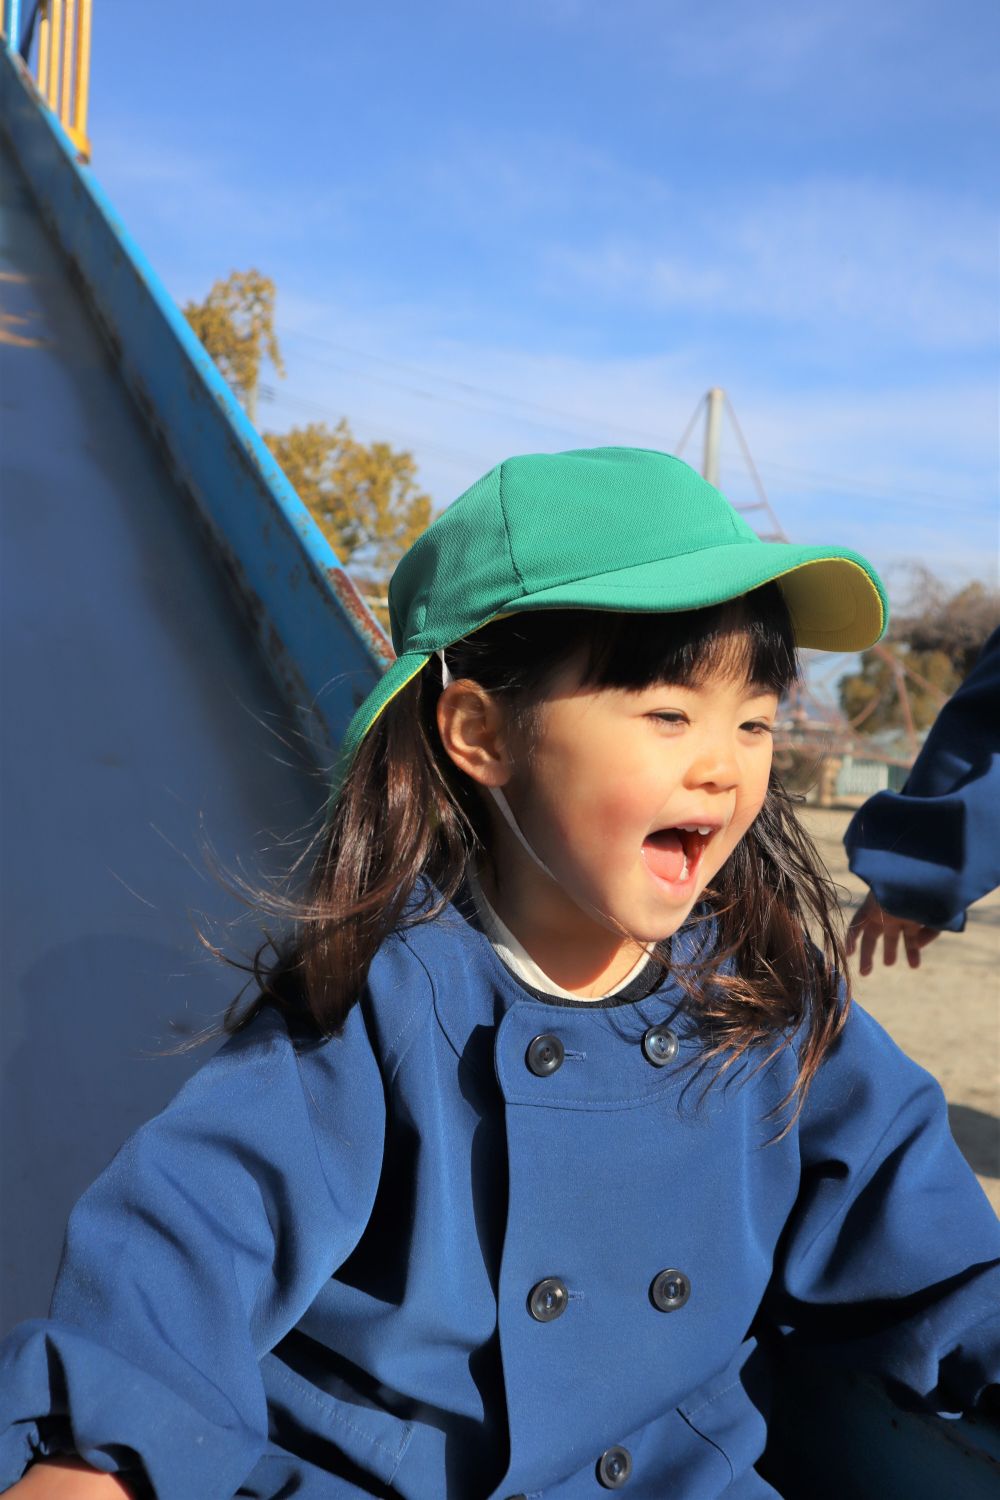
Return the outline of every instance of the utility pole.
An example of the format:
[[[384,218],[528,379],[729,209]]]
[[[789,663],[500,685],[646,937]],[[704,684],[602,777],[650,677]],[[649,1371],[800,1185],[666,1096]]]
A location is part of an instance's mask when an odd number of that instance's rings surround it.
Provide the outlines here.
[[[706,414],[703,465],[703,477],[711,484],[717,487],[719,483],[719,462],[722,418],[725,396],[723,389],[714,386],[708,392],[706,398]]]

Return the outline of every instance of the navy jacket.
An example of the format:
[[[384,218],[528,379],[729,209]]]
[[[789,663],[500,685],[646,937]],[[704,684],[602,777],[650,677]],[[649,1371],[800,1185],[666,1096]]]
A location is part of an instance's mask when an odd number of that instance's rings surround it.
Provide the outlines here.
[[[971,673],[939,713],[901,793],[879,792],[853,818],[844,837],[851,870],[868,884],[885,911],[940,929],[959,931],[965,927],[965,908],[1000,884],[1000,628],[991,635]]]
[[[1000,1374],[1000,1225],[949,1134],[941,1089],[858,1007],[819,1073],[799,1121],[779,1144],[770,1118],[796,1073],[791,1052],[704,1089],[697,1035],[670,980],[645,999],[606,1007],[540,1001],[507,971],[474,921],[454,909],[387,941],[339,1038],[297,1051],[282,1020],[268,1011],[232,1040],[127,1144],[73,1212],[50,1319],[21,1325],[4,1343],[0,1365],[0,1487],[14,1481],[36,1453],[72,1449],[105,1470],[141,1466],[161,1500],[376,1497],[592,1500],[619,1486],[634,1500],[742,1500],[775,1494],[752,1468],[765,1442],[761,1330],[765,1324],[902,1382],[936,1409],[959,1410]],[[558,1037],[563,1062],[546,1073],[528,1066],[537,1036]],[[643,1048],[648,1029],[667,1022],[678,1047]]]

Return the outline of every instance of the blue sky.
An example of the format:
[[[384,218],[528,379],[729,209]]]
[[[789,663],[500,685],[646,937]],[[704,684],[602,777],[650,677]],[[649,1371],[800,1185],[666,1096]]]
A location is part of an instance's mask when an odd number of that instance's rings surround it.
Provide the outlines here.
[[[92,78],[93,168],[175,298],[201,297],[216,277],[254,265],[277,281],[279,333],[289,373],[259,414],[274,429],[347,415],[358,435],[412,448],[435,504],[442,505],[509,453],[630,442],[673,450],[707,386],[726,387],[775,509],[792,539],[853,545],[898,580],[907,559],[926,561],[951,581],[998,580],[997,173],[1000,15],[993,0],[813,0],[699,0],[369,0],[364,4],[231,0],[138,7],[130,0],[96,0]],[[738,504],[754,496],[732,432],[724,445],[722,486]]]

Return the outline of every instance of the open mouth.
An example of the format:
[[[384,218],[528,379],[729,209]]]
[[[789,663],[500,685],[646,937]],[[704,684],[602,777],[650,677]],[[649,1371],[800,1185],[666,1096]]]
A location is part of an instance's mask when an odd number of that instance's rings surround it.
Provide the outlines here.
[[[707,826],[693,825],[662,828],[648,835],[642,845],[643,858],[650,872],[662,881],[672,885],[682,885],[692,879],[696,873],[706,846],[717,829]]]

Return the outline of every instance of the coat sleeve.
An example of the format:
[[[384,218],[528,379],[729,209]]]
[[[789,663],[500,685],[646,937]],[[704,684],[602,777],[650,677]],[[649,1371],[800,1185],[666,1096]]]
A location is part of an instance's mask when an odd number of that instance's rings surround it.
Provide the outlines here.
[[[1000,633],[997,629],[989,639],[973,671],[940,712],[901,792],[879,792],[853,818],[844,837],[851,870],[868,884],[885,911],[929,926],[956,931],[964,929],[966,908],[1000,884]]]
[[[139,1473],[161,1500],[229,1500],[257,1461],[267,1443],[267,1414],[258,1361],[300,1318],[324,1281],[346,1259],[363,1232],[375,1197],[384,1140],[384,1088],[359,1005],[354,1007],[340,1036],[310,1051],[296,1052],[280,1017],[266,1012],[233,1039],[185,1086],[167,1109],[133,1136],[71,1214],[49,1319],[22,1324],[0,1347],[0,1492],[38,1456],[74,1451],[100,1471]]]
[[[854,1003],[840,1038],[817,1072],[799,1123],[800,1189],[781,1240],[764,1311],[797,1344],[814,1349],[827,1362],[869,1370],[903,1386],[928,1410],[959,1411],[973,1406],[987,1385],[1000,1382],[1000,1222],[951,1136],[943,1093],[933,1077],[905,1056],[867,1013]]]

